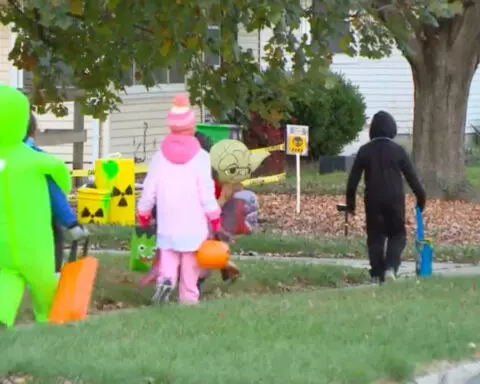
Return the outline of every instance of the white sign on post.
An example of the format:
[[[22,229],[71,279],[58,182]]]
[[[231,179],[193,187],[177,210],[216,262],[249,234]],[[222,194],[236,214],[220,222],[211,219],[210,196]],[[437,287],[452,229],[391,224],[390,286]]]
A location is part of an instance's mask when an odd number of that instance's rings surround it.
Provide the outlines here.
[[[298,215],[300,212],[301,181],[300,162],[300,156],[308,156],[308,150],[309,128],[308,126],[300,125],[286,125],[286,138],[287,142],[286,149],[286,155],[296,155],[296,212]]]

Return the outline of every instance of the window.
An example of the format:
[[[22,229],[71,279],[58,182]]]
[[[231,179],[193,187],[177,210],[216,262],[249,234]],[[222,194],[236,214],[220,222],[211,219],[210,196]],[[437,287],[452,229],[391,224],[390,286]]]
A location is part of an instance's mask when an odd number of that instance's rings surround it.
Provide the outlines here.
[[[43,66],[54,66],[57,72],[56,73],[55,83],[57,87],[65,86],[70,87],[72,82],[68,79],[73,76],[73,69],[62,62],[59,62],[54,65],[50,63],[50,58],[49,54],[44,56],[39,58],[39,64]],[[32,89],[33,85],[33,73],[27,70],[23,70],[23,89]],[[40,82],[39,87],[42,88],[42,82]]]
[[[204,54],[204,60],[207,65],[212,65],[215,69],[221,65],[221,56],[219,52],[211,49],[207,49]],[[220,40],[221,37],[220,32],[220,26],[216,25],[209,25],[207,32],[207,41],[213,42],[216,40]],[[206,123],[214,123],[216,122],[211,113],[207,108],[202,108],[202,114],[203,116],[202,121]]]
[[[220,66],[221,62],[221,57],[219,53],[220,52],[215,52],[212,50],[208,50],[208,48],[204,55],[204,59],[207,64],[216,67]],[[221,36],[220,35],[220,27],[217,25],[211,25],[208,27],[207,36],[207,40],[210,41],[214,42],[216,40],[220,40]]]
[[[185,76],[180,70],[179,66],[174,66],[168,69],[162,68],[153,71],[152,74],[155,84],[185,84]],[[143,85],[142,78],[138,76],[139,71],[136,66],[135,61],[132,64],[131,70],[126,73],[126,82],[128,86]]]
[[[152,72],[152,74],[155,84],[185,84],[185,75],[181,70],[180,66],[176,65],[168,69],[160,68]],[[141,77],[137,76],[140,71],[136,68],[135,62],[133,62],[131,70],[127,71],[126,76],[126,80],[127,86],[132,86],[143,85]],[[204,59],[207,64],[216,67],[221,64],[221,55],[213,49],[209,49],[204,54]],[[220,27],[216,25],[212,25],[208,27],[207,36],[207,40],[212,41],[212,42],[220,38]]]

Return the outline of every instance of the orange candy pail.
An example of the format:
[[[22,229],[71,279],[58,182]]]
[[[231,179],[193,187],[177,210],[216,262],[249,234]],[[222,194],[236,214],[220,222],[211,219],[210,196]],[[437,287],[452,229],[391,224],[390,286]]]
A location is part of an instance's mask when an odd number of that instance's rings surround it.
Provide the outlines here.
[[[221,241],[215,240],[205,240],[197,251],[197,262],[201,268],[210,269],[223,269],[227,264],[230,255],[229,246],[225,243]]]

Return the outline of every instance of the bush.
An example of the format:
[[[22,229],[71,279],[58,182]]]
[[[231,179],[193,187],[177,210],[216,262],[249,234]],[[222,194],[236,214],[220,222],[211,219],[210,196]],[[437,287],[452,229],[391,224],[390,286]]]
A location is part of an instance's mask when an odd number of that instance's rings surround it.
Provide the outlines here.
[[[323,81],[317,85],[309,80],[307,84],[301,84],[296,95],[292,100],[293,108],[290,119],[292,124],[308,125],[310,129],[309,138],[309,157],[316,160],[323,155],[337,155],[345,145],[354,140],[365,124],[366,118],[365,111],[366,107],[363,96],[355,85],[340,75],[335,75],[335,80],[332,87],[326,87]]]

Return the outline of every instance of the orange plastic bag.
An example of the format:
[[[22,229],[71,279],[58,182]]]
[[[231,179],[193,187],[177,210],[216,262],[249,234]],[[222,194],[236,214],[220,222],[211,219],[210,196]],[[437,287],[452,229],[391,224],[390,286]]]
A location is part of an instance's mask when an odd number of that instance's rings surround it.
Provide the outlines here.
[[[73,321],[83,320],[86,318],[93,290],[96,274],[98,267],[98,259],[87,256],[88,246],[88,239],[84,244],[82,257],[77,260],[77,254],[78,242],[73,242],[69,259],[62,269],[59,283],[52,308],[50,312],[49,319],[49,323],[62,324]]]
[[[197,262],[201,268],[210,269],[223,269],[226,267],[229,260],[229,246],[225,243],[221,241],[217,240],[205,240],[197,251]]]

